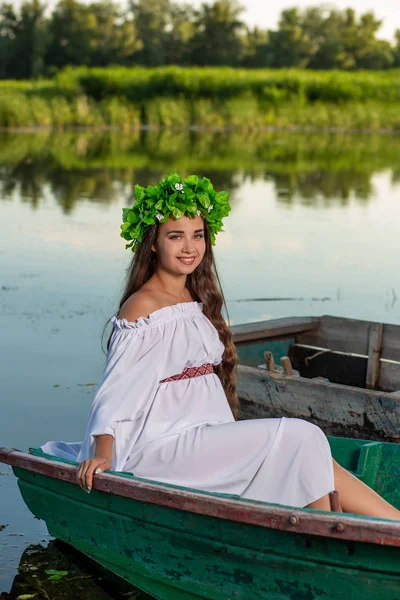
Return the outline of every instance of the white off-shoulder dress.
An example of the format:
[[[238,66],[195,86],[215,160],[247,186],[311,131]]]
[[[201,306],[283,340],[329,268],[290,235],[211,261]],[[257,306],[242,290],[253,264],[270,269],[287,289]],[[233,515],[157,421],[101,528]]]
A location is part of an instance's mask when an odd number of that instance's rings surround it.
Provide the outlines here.
[[[139,477],[214,492],[222,492],[262,501],[302,507],[334,490],[332,457],[327,439],[319,428],[303,420],[282,418],[235,421],[219,378],[215,373],[161,383],[159,381],[181,373],[187,367],[198,367],[206,363],[216,365],[221,362],[224,348],[216,329],[203,312],[203,303],[185,302],[160,309],[134,322],[112,317],[113,330],[104,376],[92,404],[84,441],[79,443],[49,442],[42,446],[43,452],[63,458],[81,461],[94,455],[96,435],[113,434],[113,470],[130,472]]]

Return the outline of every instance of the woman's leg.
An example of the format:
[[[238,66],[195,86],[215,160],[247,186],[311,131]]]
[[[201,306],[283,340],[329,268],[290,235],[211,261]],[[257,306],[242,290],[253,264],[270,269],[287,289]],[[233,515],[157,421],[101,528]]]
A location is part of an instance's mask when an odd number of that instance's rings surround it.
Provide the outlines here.
[[[333,459],[335,487],[339,494],[339,500],[343,511],[350,513],[379,518],[396,520],[400,520],[400,511],[391,505],[369,487],[342,467]],[[313,509],[331,511],[329,496],[327,495],[306,506]]]
[[[335,488],[339,494],[339,500],[342,507],[343,511],[372,517],[396,520],[400,520],[400,511],[387,502],[373,490],[338,464],[334,459],[333,462],[334,470]]]
[[[326,495],[307,505],[307,508],[313,508],[318,510],[331,511],[331,507],[329,495]]]

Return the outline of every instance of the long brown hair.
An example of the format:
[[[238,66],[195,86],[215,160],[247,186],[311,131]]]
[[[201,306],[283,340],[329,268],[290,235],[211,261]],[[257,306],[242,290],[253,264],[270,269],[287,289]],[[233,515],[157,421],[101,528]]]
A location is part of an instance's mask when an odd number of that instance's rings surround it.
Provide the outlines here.
[[[229,321],[229,317],[225,299],[223,294],[212,248],[208,223],[204,220],[205,254],[199,266],[191,273],[187,275],[186,286],[194,300],[203,302],[203,313],[211,322],[217,330],[221,341],[225,347],[221,363],[215,367],[215,372],[219,378],[224,389],[228,402],[236,419],[238,415],[239,405],[236,393],[235,372],[239,361],[235,346],[232,341],[232,334],[222,315],[222,307],[224,306]],[[155,272],[156,266],[155,254],[151,249],[157,238],[159,223],[147,227],[143,240],[138,246],[127,269],[125,288],[119,304],[119,309],[130,296],[139,290],[143,284],[149,280]],[[111,338],[111,334],[106,345],[108,350]]]

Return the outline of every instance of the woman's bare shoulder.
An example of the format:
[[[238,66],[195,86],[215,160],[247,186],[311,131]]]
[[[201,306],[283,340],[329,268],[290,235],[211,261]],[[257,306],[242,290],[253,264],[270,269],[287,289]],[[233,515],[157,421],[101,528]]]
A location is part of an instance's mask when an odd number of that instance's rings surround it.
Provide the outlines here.
[[[139,290],[130,296],[121,307],[118,316],[119,319],[125,319],[131,322],[136,321],[139,317],[144,317],[148,318],[151,313],[160,308],[160,304],[159,300],[152,292]]]

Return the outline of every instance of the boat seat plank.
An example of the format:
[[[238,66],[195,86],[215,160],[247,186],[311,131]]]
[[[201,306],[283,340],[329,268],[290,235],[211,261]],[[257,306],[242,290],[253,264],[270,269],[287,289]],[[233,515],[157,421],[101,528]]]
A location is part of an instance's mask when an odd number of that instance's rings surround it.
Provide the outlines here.
[[[231,328],[234,344],[237,345],[276,338],[281,338],[296,335],[303,332],[312,331],[316,330],[319,325],[319,318],[302,317],[298,318],[285,318],[234,325]]]

